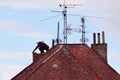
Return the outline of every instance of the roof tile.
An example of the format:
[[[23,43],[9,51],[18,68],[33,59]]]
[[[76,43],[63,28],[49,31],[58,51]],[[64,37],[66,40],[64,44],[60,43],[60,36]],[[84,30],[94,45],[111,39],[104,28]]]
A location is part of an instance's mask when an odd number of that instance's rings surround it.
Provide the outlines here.
[[[66,45],[57,45],[48,51],[43,57],[38,59],[38,60],[34,62],[13,78],[11,79],[14,80],[120,80],[120,75],[107,64],[105,60],[92,49],[86,45],[82,44],[68,44]]]

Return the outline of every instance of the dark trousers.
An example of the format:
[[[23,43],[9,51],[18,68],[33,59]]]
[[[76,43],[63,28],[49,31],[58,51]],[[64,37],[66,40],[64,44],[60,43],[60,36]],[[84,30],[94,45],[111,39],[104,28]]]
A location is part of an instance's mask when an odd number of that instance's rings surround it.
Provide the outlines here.
[[[45,47],[40,47],[39,49],[41,53],[44,53],[44,50],[48,51],[49,49],[49,47],[43,48]]]

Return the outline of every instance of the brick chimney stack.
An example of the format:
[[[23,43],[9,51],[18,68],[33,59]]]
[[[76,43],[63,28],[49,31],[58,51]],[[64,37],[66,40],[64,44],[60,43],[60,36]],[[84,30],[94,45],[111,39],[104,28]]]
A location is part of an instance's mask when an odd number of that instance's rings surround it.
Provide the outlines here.
[[[102,35],[102,43],[100,42],[101,40],[100,33],[97,33],[97,39],[98,37],[97,41],[99,42],[96,42],[96,33],[93,33],[93,44],[91,44],[91,48],[95,51],[107,62],[107,44],[105,42],[105,35],[103,30]]]

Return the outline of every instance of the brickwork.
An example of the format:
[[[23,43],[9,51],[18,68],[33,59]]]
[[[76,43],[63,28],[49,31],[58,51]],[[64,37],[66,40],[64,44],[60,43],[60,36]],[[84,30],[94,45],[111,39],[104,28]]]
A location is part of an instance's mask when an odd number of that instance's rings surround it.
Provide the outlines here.
[[[40,80],[38,79],[43,80],[49,80],[47,79],[52,80],[95,80],[93,76],[90,74],[88,74],[90,73],[83,68],[85,67],[80,64],[78,64],[79,62],[71,55],[68,50],[66,50],[66,52],[68,52],[69,54],[64,53],[65,51],[65,48],[64,48],[56,54],[49,60],[45,63],[47,64],[40,67],[39,68],[35,73],[30,76],[27,80]]]
[[[26,78],[32,74],[33,72],[34,74],[34,72],[38,67],[43,65],[43,63],[42,62],[55,51],[55,50],[59,48],[58,44],[57,46],[54,47],[49,50],[48,51],[42,58],[38,58],[40,59],[34,62],[28,66],[22,71],[14,77],[10,80],[26,80]],[[47,55],[47,53],[48,53],[48,54]]]
[[[11,80],[120,80],[120,75],[107,64],[106,62],[97,52],[86,45],[84,44],[69,44],[65,45],[58,45],[48,51],[43,57],[38,59],[38,60],[34,62],[17,75]]]
[[[33,53],[32,52],[33,56],[33,62],[34,62],[38,60],[44,56],[46,54],[41,53],[43,54]]]
[[[75,48],[71,50],[71,54],[73,54],[74,58],[75,56],[77,60],[82,64],[83,64],[84,68],[86,68],[90,73],[91,74],[96,78],[98,78],[95,80],[119,80],[120,79],[120,75],[107,64],[104,59],[93,50],[91,49],[86,45],[87,46],[85,46],[81,49],[80,49],[76,47]]]
[[[107,44],[105,42],[105,34],[103,30],[102,35],[102,43],[101,40],[100,34],[99,32],[96,39],[96,33],[93,33],[93,44],[91,46],[92,49],[97,53],[107,62]],[[98,40],[98,42],[95,41]]]
[[[95,51],[107,62],[107,44],[93,44],[92,43],[91,48]]]

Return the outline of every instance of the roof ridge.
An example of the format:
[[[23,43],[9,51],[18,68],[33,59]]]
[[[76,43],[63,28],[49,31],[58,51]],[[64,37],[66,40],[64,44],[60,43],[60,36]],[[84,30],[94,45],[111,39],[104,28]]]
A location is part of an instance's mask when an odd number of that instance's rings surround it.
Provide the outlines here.
[[[45,63],[47,62],[45,61],[47,61],[59,51],[63,46],[64,45],[58,45],[59,47],[56,51],[49,56],[48,57],[48,58],[43,61],[39,66],[36,67],[38,68],[33,69],[35,70],[31,72],[31,74],[28,75],[26,79],[25,80],[27,80],[27,78],[29,78],[30,75],[32,75],[32,73],[33,73],[41,66]]]
[[[26,74],[26,72],[31,70],[36,69],[35,67],[40,66],[36,64],[40,62],[38,61],[42,58],[39,59],[36,61],[32,63],[21,71],[21,72],[12,78],[11,80],[20,75],[21,74]],[[54,49],[58,47],[56,46],[60,46],[61,45],[56,45],[50,49],[45,53],[43,57],[44,57],[49,54],[46,53],[48,53]],[[29,73],[29,74],[26,75],[26,77],[30,75],[30,73],[32,73],[34,71],[30,72]],[[35,66],[34,68],[31,66]],[[26,79],[21,79],[24,80]],[[43,61],[44,61],[44,60],[43,59]],[[41,65],[41,64],[40,63],[40,65]],[[32,67],[32,68],[31,69],[31,67]]]
[[[90,70],[87,65],[81,58],[79,55],[77,55],[78,53],[76,49],[74,49],[70,51],[72,52],[73,57],[75,57],[77,61],[78,60],[86,71],[89,73],[90,73],[91,76],[94,77],[96,80],[103,80],[99,77],[93,71]],[[77,55],[77,57],[75,55]],[[76,53],[74,54],[74,53]],[[74,50],[74,51],[73,50]]]
[[[114,80],[114,79],[118,80],[119,78],[119,76],[117,75],[112,67],[109,66],[111,65],[106,64],[102,58],[96,53],[98,52],[96,52],[86,44],[79,45],[77,44],[78,45],[70,44],[71,45],[67,44],[59,44],[52,47],[49,51],[48,50],[42,58],[40,58],[35,62],[34,62],[23,70],[24,71],[20,72],[21,74],[15,76],[15,79],[13,78],[12,80],[26,80],[30,78],[30,80],[33,76],[35,79],[35,75],[38,74],[39,70],[40,72],[42,71],[43,73],[43,70],[47,67],[49,67],[45,65],[51,65],[52,63],[53,62],[55,64],[53,61],[58,60],[58,56],[59,58],[61,54],[61,56],[60,61],[62,60],[61,58],[65,58],[64,61],[68,60],[69,58],[71,59],[75,59],[79,65],[76,70],[80,68],[78,67],[82,68],[80,70],[84,69],[84,73],[83,71],[79,74],[87,74],[90,78],[91,76],[91,79],[97,80],[101,80],[103,79],[107,80],[107,77],[109,77],[109,73],[107,76],[107,73],[112,72],[113,72],[114,75],[110,75],[112,76],[108,79],[112,79]],[[72,61],[68,61],[68,66],[70,62],[71,65],[71,62],[75,64],[75,65],[71,67],[74,67],[76,64],[76,62]],[[67,77],[73,78],[70,75]],[[102,77],[101,74],[106,76],[104,76]],[[105,72],[103,72],[104,70],[105,68]],[[69,67],[68,67],[68,68],[72,69]],[[44,73],[46,73],[45,70]],[[90,79],[88,78],[86,78],[86,79]],[[66,56],[67,58],[64,57]],[[102,68],[99,67],[101,66]],[[67,72],[68,73],[69,69]],[[85,79],[85,75],[84,77]],[[20,77],[21,76],[23,77]]]
[[[86,53],[93,53],[93,55],[94,55],[98,58],[97,61],[98,59],[101,63],[102,65],[103,63],[105,68],[110,68],[107,70],[115,72],[115,74],[118,74],[109,64],[108,65],[104,59],[101,58],[103,57],[99,57],[101,56],[96,53],[98,52],[96,52],[87,45],[85,46],[90,50]],[[98,73],[97,72],[97,74],[98,74]]]
[[[59,47],[55,52],[42,62],[43,63],[44,63],[48,60],[60,50],[63,46],[64,45],[59,45]]]

